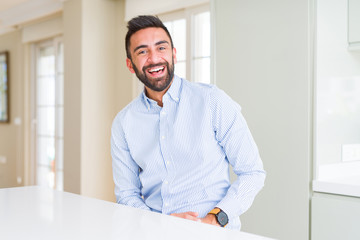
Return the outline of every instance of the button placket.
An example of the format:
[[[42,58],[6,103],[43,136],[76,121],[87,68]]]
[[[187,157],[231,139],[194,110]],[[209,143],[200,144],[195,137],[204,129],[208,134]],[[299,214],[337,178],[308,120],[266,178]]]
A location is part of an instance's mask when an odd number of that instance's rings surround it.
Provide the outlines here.
[[[163,203],[163,212],[171,211],[171,200],[168,198],[171,194],[171,184],[174,179],[174,170],[173,161],[170,150],[169,145],[171,141],[170,137],[171,133],[170,134],[171,124],[168,122],[172,119],[170,113],[174,106],[171,101],[167,101],[164,105],[159,114],[160,124],[160,146],[163,159],[167,174],[164,177],[161,188],[161,192]]]
[[[167,155],[168,157],[167,141],[165,140],[167,137],[167,116],[166,111],[163,106],[159,113],[159,124],[160,136],[159,134],[160,142],[160,149],[162,154],[163,162],[166,163]],[[170,186],[168,179],[167,179],[169,174],[168,171],[167,166],[168,165],[164,164],[167,173],[165,177],[162,182],[161,191],[162,198],[163,202],[162,210],[163,212],[167,212],[167,208],[169,207],[169,198],[168,200],[169,192],[169,184]]]

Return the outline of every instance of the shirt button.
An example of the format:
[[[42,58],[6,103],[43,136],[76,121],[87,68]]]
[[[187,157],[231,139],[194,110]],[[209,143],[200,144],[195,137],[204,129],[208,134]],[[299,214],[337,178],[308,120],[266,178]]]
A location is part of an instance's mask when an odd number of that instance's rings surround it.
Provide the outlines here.
[[[166,115],[166,112],[164,111],[161,112],[162,115]]]
[[[161,136],[161,139],[165,139],[165,136]]]
[[[170,161],[166,161],[166,164],[169,165],[170,163]]]
[[[169,206],[169,204],[167,203],[165,203],[165,206]]]
[[[168,181],[166,180],[163,182],[166,184],[168,184]]]

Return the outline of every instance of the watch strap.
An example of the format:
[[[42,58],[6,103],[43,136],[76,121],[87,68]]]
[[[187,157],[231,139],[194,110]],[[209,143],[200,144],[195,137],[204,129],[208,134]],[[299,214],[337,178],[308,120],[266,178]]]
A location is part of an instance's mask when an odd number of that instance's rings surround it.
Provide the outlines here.
[[[216,208],[215,208],[213,209],[208,213],[211,214],[217,215],[221,210],[222,209]]]

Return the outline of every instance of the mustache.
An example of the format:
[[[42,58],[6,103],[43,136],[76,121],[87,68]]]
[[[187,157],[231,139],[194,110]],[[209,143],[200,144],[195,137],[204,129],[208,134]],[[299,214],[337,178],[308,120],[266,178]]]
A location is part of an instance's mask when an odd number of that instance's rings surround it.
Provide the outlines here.
[[[151,64],[143,67],[142,69],[144,73],[147,69],[156,67],[166,65],[167,69],[169,65],[168,62],[164,62],[164,63]]]

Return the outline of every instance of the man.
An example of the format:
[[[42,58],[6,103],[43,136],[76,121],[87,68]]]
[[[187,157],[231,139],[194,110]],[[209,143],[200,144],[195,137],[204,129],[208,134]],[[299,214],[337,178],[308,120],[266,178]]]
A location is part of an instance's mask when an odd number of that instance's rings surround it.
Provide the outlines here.
[[[176,61],[176,52],[169,32],[160,20],[153,16],[140,16],[129,21],[126,38],[127,66],[145,85],[144,92],[120,112],[113,121],[111,144],[113,162],[113,174],[115,185],[115,193],[118,203],[224,227],[240,229],[239,216],[250,207],[255,196],[264,185],[265,174],[257,148],[240,110],[240,106],[215,86],[189,82],[174,75],[174,65]],[[229,178],[229,163],[233,168],[238,180],[231,184]]]

